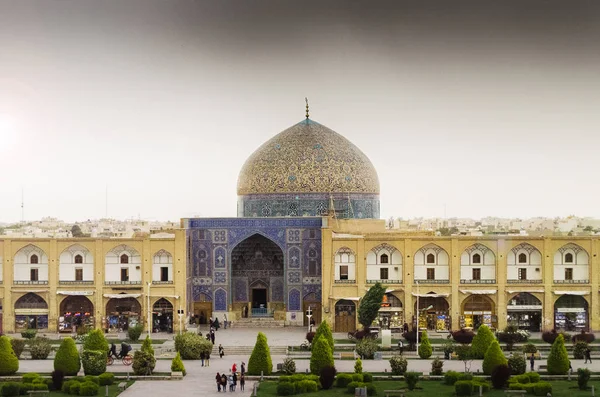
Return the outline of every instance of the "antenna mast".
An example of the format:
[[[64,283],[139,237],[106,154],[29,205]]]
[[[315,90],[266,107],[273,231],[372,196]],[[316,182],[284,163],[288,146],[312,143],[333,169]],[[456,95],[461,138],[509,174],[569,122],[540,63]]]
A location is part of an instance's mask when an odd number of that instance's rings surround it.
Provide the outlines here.
[[[23,223],[25,222],[24,217],[24,190],[22,187],[22,193],[21,210],[22,210],[21,217],[21,222]]]

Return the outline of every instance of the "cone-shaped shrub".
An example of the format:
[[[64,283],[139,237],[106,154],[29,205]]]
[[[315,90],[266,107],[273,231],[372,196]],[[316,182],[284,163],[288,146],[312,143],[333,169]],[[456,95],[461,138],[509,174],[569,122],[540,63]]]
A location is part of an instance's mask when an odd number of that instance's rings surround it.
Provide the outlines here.
[[[313,341],[317,339],[320,335],[323,335],[330,346],[331,351],[333,352],[334,348],[334,341],[331,329],[326,320],[322,321],[317,329],[313,338]],[[314,346],[312,350],[314,351]]]
[[[19,361],[14,352],[9,338],[5,336],[0,336],[0,376],[7,376],[15,374],[19,368]]]
[[[491,375],[495,368],[500,365],[507,365],[508,361],[501,350],[498,342],[494,340],[489,346],[485,354],[484,359],[482,365],[483,372],[487,375]]]
[[[261,375],[261,371],[265,375],[270,375],[272,371],[272,361],[269,347],[267,343],[267,339],[265,335],[260,331],[257,336],[257,340],[249,360],[248,363],[248,370],[247,368],[248,375]]]
[[[569,360],[566,348],[564,344],[564,338],[562,334],[558,335],[553,344],[549,355],[547,359],[547,370],[550,375],[564,375],[568,373],[569,367]]]
[[[174,372],[181,372],[184,376],[186,375],[186,371],[179,352],[178,352],[174,358],[173,358],[171,366],[171,371]]]
[[[86,338],[83,346],[83,350],[90,350],[106,352],[107,354],[109,348],[108,343],[104,335],[100,329],[95,329],[90,331]]]
[[[478,330],[472,342],[472,353],[475,359],[483,359],[485,356],[487,350],[491,344],[496,339],[490,329],[485,325],[481,325]]]
[[[81,367],[80,356],[77,348],[73,339],[68,337],[62,341],[54,359],[54,370],[58,371],[62,371],[63,374],[67,376],[76,376]]]
[[[422,331],[421,339],[418,351],[419,357],[425,359],[429,358],[432,354],[432,347],[430,342],[426,331]]]
[[[152,342],[149,336],[150,335],[147,335],[143,342],[140,350],[146,352],[154,356],[154,350],[152,346]]]
[[[332,351],[329,346],[329,344],[322,334],[320,337],[313,340],[313,347],[311,356],[310,361],[310,369],[311,373],[316,375],[320,375],[322,368],[334,366],[334,361]]]

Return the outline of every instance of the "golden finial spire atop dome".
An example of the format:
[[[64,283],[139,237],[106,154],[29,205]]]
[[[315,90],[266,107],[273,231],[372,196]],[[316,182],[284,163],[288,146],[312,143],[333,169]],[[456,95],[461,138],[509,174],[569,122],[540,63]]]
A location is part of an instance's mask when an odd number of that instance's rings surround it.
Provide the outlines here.
[[[305,96],[306,108],[306,117],[308,120],[309,116],[309,107],[308,100]]]

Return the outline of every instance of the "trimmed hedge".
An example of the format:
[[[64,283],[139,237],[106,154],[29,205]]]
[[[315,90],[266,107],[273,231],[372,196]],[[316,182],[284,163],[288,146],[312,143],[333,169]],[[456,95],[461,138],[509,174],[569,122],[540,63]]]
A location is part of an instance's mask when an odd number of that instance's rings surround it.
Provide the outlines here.
[[[19,396],[21,387],[19,383],[15,382],[7,382],[2,385],[2,387],[0,393],[3,397],[12,397]]]
[[[13,350],[12,345],[9,338],[5,336],[0,336],[0,376],[7,376],[15,374],[19,368],[19,361]]]
[[[336,387],[341,388],[347,387],[352,381],[352,376],[349,374],[345,373],[341,373],[337,375],[336,380]]]
[[[422,334],[421,339],[418,350],[418,354],[420,358],[424,359],[428,359],[432,354],[433,350],[426,331],[423,331]]]
[[[135,351],[133,359],[133,363],[132,367],[135,375],[140,375],[147,376],[152,374],[156,364],[156,360],[153,354],[152,354],[147,351],[139,350],[141,351]]]
[[[514,355],[508,358],[508,365],[511,371],[511,374],[515,375],[524,374],[526,371],[527,366],[526,363],[525,358],[521,355]]]
[[[507,360],[500,348],[499,344],[495,339],[487,349],[482,365],[483,372],[487,375],[491,375],[494,369],[499,365],[507,365]]]
[[[68,337],[62,341],[54,359],[54,370],[62,371],[65,376],[76,376],[81,367],[80,356],[77,348],[73,339]]]
[[[115,375],[110,372],[106,372],[98,376],[98,381],[100,386],[112,385],[113,384],[115,379]]]
[[[81,382],[79,389],[79,395],[82,396],[97,396],[98,394],[99,389],[99,385],[93,382],[89,382],[87,381],[82,383]]]
[[[20,357],[24,349],[26,344],[26,340],[24,339],[19,339],[11,338],[10,342],[14,352],[17,358],[21,358]]]
[[[334,351],[334,341],[331,329],[327,321],[323,320],[320,324],[311,340],[308,341],[311,342],[311,343],[317,339],[321,335],[325,337],[325,339],[328,343],[332,352]],[[314,347],[313,346],[312,351],[314,351]]]
[[[402,356],[398,356],[396,355],[397,356],[392,356],[389,361],[391,367],[391,371],[393,375],[402,375],[406,372],[408,364],[406,359]]]
[[[182,359],[186,360],[189,359],[196,360],[200,359],[201,353],[210,354],[213,348],[213,344],[212,343],[196,333],[191,332],[175,335],[175,350],[180,353]]]
[[[564,375],[568,373],[569,367],[569,360],[566,348],[564,344],[564,338],[561,333],[556,339],[553,344],[549,355],[547,361],[547,370],[550,375]]]
[[[459,379],[460,373],[456,371],[447,371],[444,375],[444,383],[447,385],[451,386],[455,384]]]
[[[265,375],[270,375],[272,372],[272,361],[269,347],[268,345],[266,336],[262,332],[258,332],[256,343],[248,362],[248,367],[247,369],[248,375],[261,375],[262,372]],[[312,367],[312,356],[311,358],[311,369]]]
[[[362,360],[359,358],[357,358],[355,362],[354,368],[354,372],[358,374],[362,373]]]
[[[335,376],[337,372],[335,367],[325,367],[323,368],[322,368],[320,373],[319,380],[320,383],[322,388],[326,390],[330,389],[332,387],[335,380]],[[369,375],[371,374],[363,374],[365,375]],[[372,376],[371,375],[371,380],[372,380]]]
[[[107,355],[107,351],[86,350],[82,354],[82,362],[85,375],[99,375],[106,372]]]
[[[471,349],[474,359],[483,359],[491,343],[496,340],[493,334],[487,325],[481,325],[478,330],[472,342]]]
[[[472,343],[473,339],[474,339],[475,335],[472,331],[463,329],[460,329],[462,330],[452,332],[452,336],[455,341],[462,344],[468,344]]]
[[[458,381],[454,384],[455,388],[455,392],[457,396],[471,396],[473,393],[473,382],[471,381]]]
[[[150,353],[153,357],[155,353],[153,348],[152,346],[152,342],[149,336],[150,335],[147,335],[143,342],[140,350],[146,352]]]
[[[52,347],[48,338],[42,337],[37,337],[30,340],[29,343],[30,347],[30,351],[32,359],[39,359],[46,360],[52,350]]]
[[[138,341],[143,331],[143,326],[142,324],[138,324],[134,326],[130,326],[128,329],[128,336],[129,340],[134,341],[132,342]]]
[[[313,374],[320,374],[322,368],[334,366],[334,361],[331,349],[330,350],[329,344],[323,335],[313,340],[313,351],[311,355],[310,362],[310,372]]]
[[[279,382],[277,386],[276,393],[279,396],[287,396],[294,395],[295,393],[295,387],[293,383],[289,382]]]
[[[94,329],[88,333],[85,339],[83,346],[83,350],[102,351],[106,355],[108,351],[109,347],[108,343],[103,333],[100,329]]]
[[[171,365],[171,371],[174,372],[182,372],[183,376],[187,375],[186,374],[186,370],[184,365],[181,359],[180,353],[178,351],[176,355],[173,359]]]
[[[574,359],[584,359],[585,357],[585,353],[588,348],[588,343],[584,341],[577,341],[574,346],[573,349],[573,355]]]

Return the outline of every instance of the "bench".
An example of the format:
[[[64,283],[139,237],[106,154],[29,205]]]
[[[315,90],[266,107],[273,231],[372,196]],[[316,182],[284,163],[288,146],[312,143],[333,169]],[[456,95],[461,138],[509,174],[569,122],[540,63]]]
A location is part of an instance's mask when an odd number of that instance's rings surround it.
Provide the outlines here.
[[[388,397],[393,394],[398,394],[401,396],[399,397],[404,397],[404,395],[406,392],[406,390],[404,389],[400,389],[398,390],[384,390],[385,396]]]
[[[504,390],[505,394],[516,395],[514,396],[519,395],[522,397],[525,397],[526,391],[524,390]]]
[[[127,386],[127,382],[120,382],[118,385],[118,387],[121,392],[126,390]]]
[[[355,359],[356,357],[354,350],[350,352],[340,352],[338,355],[339,359]]]
[[[32,390],[27,392],[30,397],[35,397],[33,396],[40,397],[44,397],[49,395],[49,391],[47,390]]]
[[[539,365],[538,369],[539,371],[543,370],[547,370],[547,365]]]

